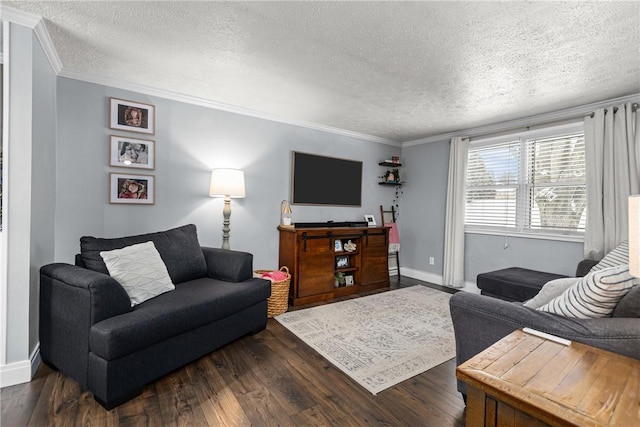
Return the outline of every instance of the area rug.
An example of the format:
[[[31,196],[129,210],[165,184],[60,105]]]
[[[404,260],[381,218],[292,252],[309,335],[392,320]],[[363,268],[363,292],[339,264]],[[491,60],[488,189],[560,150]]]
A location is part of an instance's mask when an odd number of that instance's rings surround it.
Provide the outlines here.
[[[374,395],[390,387],[441,364],[455,356],[455,341],[448,303],[450,294],[419,285],[368,296],[285,313],[274,318],[342,371]]]

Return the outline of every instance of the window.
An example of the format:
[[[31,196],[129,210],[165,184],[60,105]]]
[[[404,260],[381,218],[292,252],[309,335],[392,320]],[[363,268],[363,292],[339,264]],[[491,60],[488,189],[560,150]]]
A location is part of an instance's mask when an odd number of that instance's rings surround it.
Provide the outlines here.
[[[583,235],[585,227],[586,205],[586,191],[584,133],[581,124],[555,128],[550,128],[492,139],[473,141],[468,151],[465,224],[467,231],[506,232],[554,235]]]

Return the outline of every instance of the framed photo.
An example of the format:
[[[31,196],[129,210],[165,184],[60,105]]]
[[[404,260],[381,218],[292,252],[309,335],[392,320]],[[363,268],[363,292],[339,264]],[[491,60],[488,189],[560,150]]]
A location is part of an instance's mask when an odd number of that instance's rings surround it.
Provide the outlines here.
[[[336,239],[334,245],[334,250],[335,252],[339,252],[343,251],[343,248],[342,241],[338,239]]]
[[[377,225],[375,219],[373,215],[364,215],[365,220],[367,223],[369,227],[376,227]]]
[[[115,98],[110,98],[110,110],[109,127],[113,129],[150,134],[155,134],[155,108],[153,105]]]
[[[144,169],[152,170],[155,169],[155,141],[151,140],[146,140],[110,135],[110,166]]]
[[[347,275],[343,278],[345,279],[345,284],[346,286],[350,286],[354,285],[354,277],[351,275]]]
[[[349,257],[347,256],[339,256],[337,257],[336,258],[336,268],[344,268],[349,267]]]
[[[110,198],[109,202],[115,204],[147,204],[151,205],[155,203],[155,195],[154,176],[150,175],[138,175],[128,174],[110,173]]]

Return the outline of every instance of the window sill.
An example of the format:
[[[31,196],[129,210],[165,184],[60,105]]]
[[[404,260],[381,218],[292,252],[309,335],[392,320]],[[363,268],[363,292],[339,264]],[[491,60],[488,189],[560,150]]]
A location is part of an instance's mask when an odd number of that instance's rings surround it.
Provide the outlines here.
[[[487,230],[472,230],[466,229],[464,234],[492,235],[504,237],[510,237],[534,239],[560,241],[584,243],[584,235],[567,235],[551,234],[542,232],[538,233],[525,232],[509,231]]]

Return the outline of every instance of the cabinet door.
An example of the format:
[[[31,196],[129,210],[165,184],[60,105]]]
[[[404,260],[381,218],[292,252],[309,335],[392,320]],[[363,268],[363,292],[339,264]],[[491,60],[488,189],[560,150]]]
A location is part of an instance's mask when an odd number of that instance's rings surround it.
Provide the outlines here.
[[[362,239],[363,244],[361,246],[362,250],[361,275],[363,286],[371,285],[376,283],[389,281],[388,258],[387,231],[377,231]]]
[[[305,243],[300,236],[299,240],[298,280],[298,297],[303,297],[320,294],[333,291],[334,287],[333,273],[334,271],[334,248],[329,246],[330,238],[311,238],[306,240],[306,251],[305,248]]]

